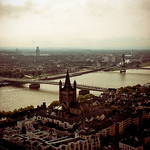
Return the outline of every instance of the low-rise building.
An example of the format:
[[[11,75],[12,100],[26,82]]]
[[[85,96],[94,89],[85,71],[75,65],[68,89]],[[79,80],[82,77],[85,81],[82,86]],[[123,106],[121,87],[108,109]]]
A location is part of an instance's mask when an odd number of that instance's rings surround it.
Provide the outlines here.
[[[122,150],[143,150],[143,148],[142,144],[139,143],[138,140],[131,138],[125,138],[120,141],[119,142],[119,148]]]

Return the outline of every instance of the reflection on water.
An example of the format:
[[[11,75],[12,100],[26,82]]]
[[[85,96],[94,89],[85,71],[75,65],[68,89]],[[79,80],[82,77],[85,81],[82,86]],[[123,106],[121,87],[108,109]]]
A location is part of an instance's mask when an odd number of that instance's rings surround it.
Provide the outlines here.
[[[32,89],[29,89],[29,84],[27,84],[21,87],[8,86],[0,88],[0,111],[3,110],[7,111],[17,109],[15,108],[25,107],[29,105],[35,105],[33,106],[41,105],[44,101],[48,105],[54,100],[58,100],[59,98],[58,94],[59,90],[59,87],[54,85],[50,85],[44,84],[40,85],[40,89],[36,90]],[[77,84],[83,84],[87,85],[103,87],[107,88],[111,87],[112,88],[118,88],[122,86],[128,86],[128,85],[132,86],[137,84],[141,84],[142,85],[146,83],[150,82],[150,70],[138,70],[135,69],[131,70],[127,70],[127,73],[121,75],[119,71],[111,72],[98,72],[86,74],[80,76],[72,77],[71,79],[72,83],[75,79],[77,82]],[[98,95],[101,93],[99,92],[94,91],[91,93]],[[61,80],[64,82],[64,79]],[[77,92],[78,93],[79,89]]]
[[[46,102],[48,106],[53,100],[58,100],[58,86],[50,85],[41,85],[41,88],[38,90],[29,89],[27,84],[24,87],[20,88],[11,86],[3,87],[0,88],[0,111],[3,110],[14,110],[16,108],[25,107],[30,105],[34,105],[36,107],[37,105],[41,105],[44,102]]]

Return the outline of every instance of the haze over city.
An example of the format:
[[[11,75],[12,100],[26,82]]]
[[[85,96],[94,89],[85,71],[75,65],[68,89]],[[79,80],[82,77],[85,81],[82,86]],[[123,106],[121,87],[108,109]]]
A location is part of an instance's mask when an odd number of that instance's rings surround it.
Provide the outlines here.
[[[0,47],[12,47],[16,48],[23,47],[34,47],[34,48],[38,45],[43,48],[50,47],[73,47],[78,48],[113,49],[150,49],[150,29],[149,31],[150,24],[150,0],[110,0],[65,0],[50,0],[52,1],[44,0],[4,0],[0,0],[0,25],[1,23],[0,32]]]
[[[150,0],[0,0],[0,150],[128,150],[149,150],[150,146],[150,42]]]

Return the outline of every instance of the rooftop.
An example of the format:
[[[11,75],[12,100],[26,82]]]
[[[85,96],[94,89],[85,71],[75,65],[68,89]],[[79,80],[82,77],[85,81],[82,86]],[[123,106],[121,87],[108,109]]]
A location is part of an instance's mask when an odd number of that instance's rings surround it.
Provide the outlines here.
[[[120,142],[128,145],[134,147],[141,147],[142,145],[142,144],[138,142],[139,141],[134,138],[124,138],[123,140],[122,138]]]
[[[55,140],[55,142],[51,143],[53,146],[58,147],[62,145],[69,145],[67,144],[77,142],[85,139],[79,138],[67,138],[69,137],[65,138],[61,139],[63,140],[59,139]]]

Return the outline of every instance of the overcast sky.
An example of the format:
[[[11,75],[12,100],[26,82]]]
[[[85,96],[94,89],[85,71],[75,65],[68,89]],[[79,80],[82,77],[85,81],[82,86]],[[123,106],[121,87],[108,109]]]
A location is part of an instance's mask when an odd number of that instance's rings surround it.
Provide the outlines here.
[[[13,47],[17,48],[22,47],[34,47],[38,46],[42,48],[47,47],[71,47],[82,48],[115,49],[133,49],[150,48],[150,0],[0,0],[0,47]]]

